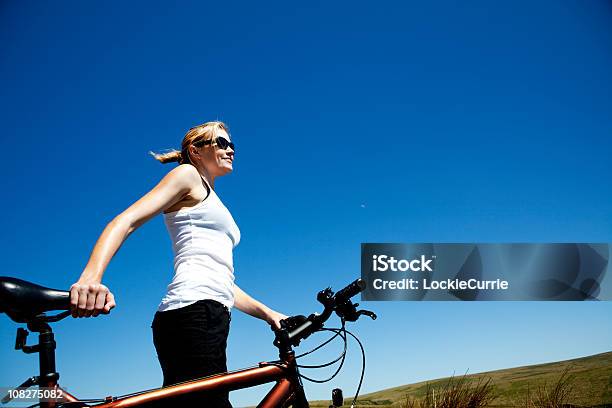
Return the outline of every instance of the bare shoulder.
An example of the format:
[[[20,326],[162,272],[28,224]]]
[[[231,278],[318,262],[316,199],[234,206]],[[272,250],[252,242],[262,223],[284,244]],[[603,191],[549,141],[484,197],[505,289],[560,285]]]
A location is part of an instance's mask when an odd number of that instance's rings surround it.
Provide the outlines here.
[[[193,165],[189,164],[181,164],[168,172],[164,178],[167,182],[175,183],[184,187],[190,187],[196,186],[200,184],[200,175],[197,170]]]

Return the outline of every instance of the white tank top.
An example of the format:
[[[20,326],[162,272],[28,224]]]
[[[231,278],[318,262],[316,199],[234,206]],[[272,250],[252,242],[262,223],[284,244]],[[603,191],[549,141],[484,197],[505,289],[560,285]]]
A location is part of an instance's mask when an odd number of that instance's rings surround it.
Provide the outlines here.
[[[229,211],[223,204],[212,188],[208,187],[208,197],[195,206],[164,214],[164,220],[173,244],[174,260],[174,276],[157,310],[163,311],[181,308],[203,299],[215,300],[230,308],[234,305],[234,274],[232,249],[240,242],[240,231]]]

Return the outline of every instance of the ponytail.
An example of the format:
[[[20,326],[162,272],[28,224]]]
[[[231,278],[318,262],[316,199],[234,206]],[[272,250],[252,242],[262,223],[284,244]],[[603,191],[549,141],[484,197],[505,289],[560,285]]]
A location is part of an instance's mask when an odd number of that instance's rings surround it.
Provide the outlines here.
[[[149,152],[154,158],[163,164],[174,162],[178,162],[180,164],[191,164],[189,153],[189,146],[195,142],[214,139],[216,136],[216,132],[220,129],[228,132],[228,128],[225,123],[218,121],[212,121],[193,127],[187,132],[181,144],[182,151],[174,150],[164,153],[159,153]]]
[[[151,151],[149,153],[150,155],[161,163],[164,164],[175,162],[182,164],[184,163],[183,158],[182,152],[176,150],[172,150],[172,151],[164,153],[155,153]],[[187,163],[190,161],[186,161]]]

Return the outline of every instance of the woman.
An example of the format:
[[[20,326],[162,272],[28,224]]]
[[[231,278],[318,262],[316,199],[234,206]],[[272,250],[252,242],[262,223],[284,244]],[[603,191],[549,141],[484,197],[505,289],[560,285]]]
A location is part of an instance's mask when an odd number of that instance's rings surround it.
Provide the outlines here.
[[[216,178],[230,173],[233,169],[234,147],[225,124],[221,122],[209,122],[190,129],[183,139],[181,151],[152,155],[162,163],[178,162],[179,166],[172,170],[149,192],[109,223],[96,243],[89,260],[79,279],[70,289],[72,317],[87,317],[108,314],[115,305],[114,295],[101,282],[106,267],[125,239],[135,230],[157,214],[163,212],[166,225],[173,243],[174,255],[174,277],[156,312],[152,325],[154,342],[163,373],[165,386],[192,379],[226,371],[226,342],[229,328],[230,310],[233,306],[246,313],[266,321],[274,328],[280,328],[280,321],[286,317],[252,298],[234,284],[232,250],[240,241],[240,233],[230,213],[216,194],[214,188]],[[231,407],[226,393],[206,398],[204,402],[211,406]],[[189,400],[180,403],[203,403],[202,398],[193,400],[199,396],[191,396]]]

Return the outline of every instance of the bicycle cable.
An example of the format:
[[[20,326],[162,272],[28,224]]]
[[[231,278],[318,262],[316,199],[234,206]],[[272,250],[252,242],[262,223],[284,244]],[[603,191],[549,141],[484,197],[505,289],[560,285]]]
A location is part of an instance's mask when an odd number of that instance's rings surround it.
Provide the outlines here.
[[[330,341],[338,336],[342,337],[344,344],[344,349],[342,354],[332,362],[314,366],[298,365],[298,367],[307,368],[320,368],[328,366],[340,360],[342,360],[338,368],[331,377],[325,380],[318,380],[310,378],[300,373],[300,377],[315,383],[322,383],[330,381],[338,374],[344,364],[347,345],[347,334],[354,338],[359,345],[362,356],[362,368],[359,381],[355,395],[351,404],[351,408],[354,408],[358,398],[363,382],[366,364],[365,351],[363,345],[357,336],[345,328],[344,321],[341,329],[333,328],[324,328],[317,331],[331,331],[337,333],[333,337],[309,352],[300,355],[300,357],[309,354],[314,351],[329,343]]]
[[[56,405],[57,408],[63,408],[68,407],[66,408],[75,407],[81,407],[83,403],[87,404],[92,403],[102,403],[106,402],[106,399],[80,399],[80,400],[72,402],[73,401],[61,402]],[[26,407],[28,408],[32,408],[36,406],[35,404],[34,406]]]
[[[362,371],[361,373],[359,382],[356,393],[353,400],[351,404],[351,408],[354,408],[355,405],[361,388],[365,372],[366,359],[365,358],[365,351],[361,342],[353,333],[345,329],[345,333],[347,333],[351,335],[357,342],[360,347],[362,355]]]
[[[337,362],[343,358],[346,352],[344,350],[337,358],[332,361],[326,363],[315,365],[304,365],[296,364],[298,368],[305,368],[309,369],[322,368],[330,366]],[[343,335],[339,335],[343,338],[343,341],[346,345],[346,339]]]
[[[301,358],[314,352],[320,349],[328,344],[338,336],[342,337],[346,347],[346,335],[343,335],[342,332],[345,328],[345,321],[346,320],[342,319],[342,325],[340,329],[336,329],[332,328],[332,329],[337,330],[335,335],[330,338],[326,341],[313,349],[309,351],[296,356],[295,359]],[[319,365],[307,366],[309,365],[298,365],[298,367],[307,368],[320,368],[328,366],[338,361],[343,355],[331,362],[325,364]],[[325,331],[323,330],[316,330],[319,331]]]
[[[337,333],[336,334],[326,341],[315,348],[307,352],[300,354],[295,357],[297,359],[305,356],[317,350],[318,350],[329,343],[341,334]],[[344,320],[342,327],[338,330],[343,330],[344,328]]]
[[[343,339],[344,347],[343,351],[339,358],[330,363],[307,367],[298,365],[298,367],[311,368],[319,368],[328,366],[340,360],[340,364],[334,373],[328,378],[324,380],[320,380],[311,378],[300,373],[299,375],[306,380],[311,382],[318,383],[323,383],[328,382],[335,378],[342,368],[345,361],[347,345],[346,335],[340,335]],[[330,331],[338,333],[342,332],[346,332],[346,328],[342,330],[333,328],[324,328],[316,331]]]

